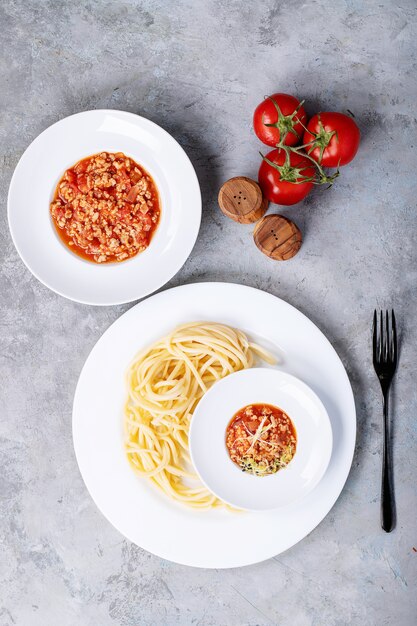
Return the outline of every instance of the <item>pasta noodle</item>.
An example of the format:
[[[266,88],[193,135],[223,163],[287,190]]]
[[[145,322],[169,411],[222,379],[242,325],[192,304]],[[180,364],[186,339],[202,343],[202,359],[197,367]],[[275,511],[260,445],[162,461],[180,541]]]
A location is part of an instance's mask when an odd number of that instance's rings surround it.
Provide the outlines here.
[[[199,480],[193,471],[188,448],[188,434],[191,417],[198,402],[211,385],[229,374],[252,366],[257,357],[270,363],[275,362],[270,354],[256,344],[250,342],[243,332],[221,324],[196,322],[180,326],[171,333],[137,355],[128,369],[127,378],[128,397],[126,402],[124,423],[126,440],[126,451],[130,464],[136,472],[147,478],[167,495],[175,500],[198,509],[206,509],[224,505]]]

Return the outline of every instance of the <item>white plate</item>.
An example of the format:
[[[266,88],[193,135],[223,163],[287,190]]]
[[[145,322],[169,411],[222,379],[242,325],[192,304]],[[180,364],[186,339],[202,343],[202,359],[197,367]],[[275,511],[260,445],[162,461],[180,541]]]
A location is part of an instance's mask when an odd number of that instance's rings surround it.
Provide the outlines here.
[[[318,328],[306,317],[289,304],[265,292],[240,285],[224,283],[200,283],[178,287],[155,295],[133,307],[116,321],[104,334],[93,349],[84,366],[76,390],[73,411],[73,434],[76,457],[85,483],[97,506],[108,520],[126,537],[143,548],[165,559],[192,566],[222,568],[246,565],[264,560],[287,549],[305,537],[326,516],[342,490],[351,465],[355,442],[356,426],[354,399],[346,372],[334,349]],[[132,471],[125,456],[123,445],[123,406],[125,399],[125,371],[134,355],[179,324],[199,320],[227,323],[241,329],[276,353],[280,368],[300,378],[315,391],[325,406],[331,421],[333,436],[333,452],[327,472],[316,488],[301,501],[275,511],[239,513],[235,514],[225,511],[196,512],[171,502]],[[253,532],[253,528],[267,528],[269,532]]]
[[[19,161],[11,181],[8,199],[9,226],[14,243],[22,259],[29,269],[43,284],[63,296],[79,302],[97,305],[110,305],[123,303],[138,299],[160,288],[181,268],[193,248],[201,222],[201,197],[199,185],[193,166],[183,149],[167,132],[151,121],[131,113],[112,110],[97,110],[80,113],[66,118],[49,127],[32,142]],[[49,208],[56,186],[64,171],[81,159],[101,151],[122,152],[144,166],[154,179],[160,193],[161,207],[160,222],[149,247],[142,253],[124,262],[100,265],[82,259],[67,249],[58,236],[52,223]]]
[[[238,508],[258,511],[275,509],[296,502],[313,490],[325,473],[331,457],[332,445],[332,434],[329,418],[325,408],[315,393],[304,383],[294,376],[276,369],[253,367],[232,374],[214,384],[198,403],[191,422],[189,440],[192,461],[203,483],[222,500]],[[231,460],[225,444],[227,426],[237,411],[248,405],[265,403],[278,407],[290,417],[296,430],[297,438],[296,454],[287,467],[271,475],[261,477],[242,471]]]

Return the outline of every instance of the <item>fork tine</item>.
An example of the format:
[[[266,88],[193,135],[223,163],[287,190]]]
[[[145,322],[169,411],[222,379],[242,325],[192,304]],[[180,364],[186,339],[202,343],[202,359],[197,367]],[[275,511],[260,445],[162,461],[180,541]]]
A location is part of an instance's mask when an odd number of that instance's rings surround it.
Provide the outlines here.
[[[380,314],[380,328],[379,330],[380,334],[380,338],[379,355],[380,361],[383,361],[385,352],[385,339],[384,332],[383,313],[381,309]]]
[[[387,309],[386,312],[385,320],[386,324],[386,331],[385,346],[385,350],[384,359],[386,363],[390,358],[391,356],[391,335],[389,325],[389,314]]]
[[[397,354],[397,340],[396,325],[396,321],[394,311],[392,308],[392,358],[393,362],[396,362]]]
[[[377,312],[375,308],[374,312],[373,321],[373,353],[374,361],[378,360],[377,359]]]

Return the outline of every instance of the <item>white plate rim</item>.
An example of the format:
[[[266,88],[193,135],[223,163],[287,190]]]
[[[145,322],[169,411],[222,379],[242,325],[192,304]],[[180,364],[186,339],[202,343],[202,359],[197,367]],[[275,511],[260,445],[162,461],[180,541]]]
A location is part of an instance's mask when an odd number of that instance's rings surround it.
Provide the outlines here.
[[[195,169],[186,151],[172,135],[161,126],[146,117],[131,112],[118,109],[92,109],[81,111],[62,118],[47,127],[32,140],[21,155],[11,177],[7,198],[7,216],[10,235],[14,245],[21,259],[26,267],[39,282],[52,291],[65,298],[78,303],[94,306],[115,306],[130,303],[145,297],[157,291],[162,287],[178,273],[189,257],[194,247],[201,226],[202,206],[201,189]],[[196,208],[198,212],[197,219],[192,235],[182,257],[172,268],[171,276],[167,280],[157,281],[152,289],[138,290],[137,294],[131,297],[118,299],[111,298],[107,301],[96,301],[85,298],[74,297],[58,287],[52,285],[35,270],[28,261],[24,249],[19,245],[14,228],[12,216],[12,198],[19,173],[20,165],[30,154],[31,149],[47,135],[53,128],[70,119],[75,120],[89,114],[107,114],[109,113],[119,115],[136,121],[142,120],[159,133],[175,143],[178,149],[184,156],[190,167],[190,175],[196,185],[196,190],[199,195],[199,202]]]
[[[333,507],[340,495],[346,482],[351,468],[356,442],[356,408],[352,388],[345,367],[333,346],[323,333],[306,315],[284,300],[260,289],[235,283],[221,282],[204,282],[202,283],[189,283],[165,290],[151,296],[132,307],[115,321],[103,334],[98,340],[87,358],[81,371],[74,397],[73,415],[72,419],[73,429],[73,442],[75,454],[81,475],[92,498],[103,515],[119,532],[134,544],[162,558],[184,565],[201,568],[209,568],[222,569],[246,566],[262,562],[289,549],[303,539],[315,529],[328,514]],[[84,371],[94,357],[94,350],[101,343],[112,328],[124,323],[124,320],[134,316],[137,309],[150,300],[160,301],[173,293],[183,293],[187,290],[206,288],[214,288],[227,289],[228,293],[233,289],[245,290],[255,296],[259,293],[269,298],[273,301],[277,301],[295,315],[299,316],[319,333],[322,340],[338,362],[344,379],[345,390],[349,399],[349,406],[346,410],[350,427],[349,437],[343,465],[343,472],[340,478],[337,490],[328,500],[320,517],[307,527],[302,535],[290,541],[280,551],[272,550],[269,555],[264,554],[258,558],[236,560],[213,564],[198,559],[185,557],[173,557],[154,547],[150,549],[143,540],[139,542],[132,534],[120,530],[117,526],[101,508],[90,485],[78,452],[77,412],[76,407]],[[276,511],[269,511],[265,513],[276,513]]]

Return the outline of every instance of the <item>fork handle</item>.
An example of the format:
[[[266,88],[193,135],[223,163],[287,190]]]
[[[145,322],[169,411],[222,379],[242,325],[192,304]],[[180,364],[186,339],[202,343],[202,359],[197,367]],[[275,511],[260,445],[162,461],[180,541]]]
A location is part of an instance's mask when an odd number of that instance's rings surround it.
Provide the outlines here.
[[[388,408],[388,388],[383,393],[384,400],[383,403],[383,419],[384,423],[383,444],[382,471],[381,500],[381,526],[387,533],[393,530],[395,523],[394,519],[395,515],[395,507],[393,491],[392,472],[392,466],[389,431]]]

